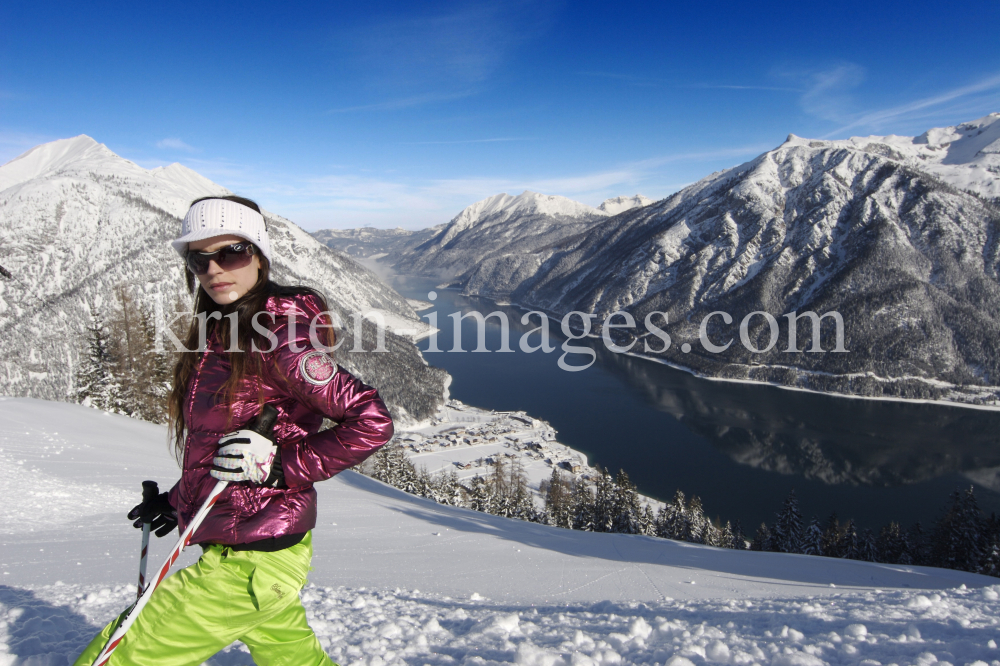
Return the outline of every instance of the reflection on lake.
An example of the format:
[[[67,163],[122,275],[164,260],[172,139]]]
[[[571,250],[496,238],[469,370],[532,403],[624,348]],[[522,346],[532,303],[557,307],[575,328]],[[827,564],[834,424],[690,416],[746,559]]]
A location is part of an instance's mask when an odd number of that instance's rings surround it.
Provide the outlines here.
[[[770,522],[790,490],[795,489],[806,514],[824,518],[835,510],[842,518],[853,517],[864,526],[877,527],[891,519],[905,523],[933,521],[952,490],[974,483],[983,510],[1000,512],[1000,449],[995,442],[1000,429],[1000,412],[935,405],[839,398],[760,385],[704,380],[656,362],[609,352],[599,340],[575,341],[595,349],[598,361],[584,372],[564,372],[555,365],[561,352],[525,354],[518,349],[517,339],[538,324],[520,325],[524,311],[438,289],[434,308],[419,314],[437,312],[440,350],[452,349],[452,320],[448,315],[457,311],[505,312],[510,322],[512,353],[426,353],[427,361],[453,374],[452,396],[472,405],[500,410],[520,409],[552,423],[564,443],[587,454],[593,463],[627,472],[643,493],[666,500],[678,489],[700,496],[709,514],[741,521],[749,534],[762,519]],[[399,277],[393,286],[407,297],[425,300],[434,281]],[[470,350],[476,347],[476,324],[469,318],[462,323],[463,348]],[[488,321],[486,344],[490,350],[500,349],[500,330],[495,319]],[[563,342],[557,321],[550,328],[553,345]],[[587,363],[584,355],[569,357],[572,364]]]
[[[958,472],[979,472],[982,478],[986,469],[1000,466],[1000,448],[996,445],[1000,413],[943,406],[887,401],[846,399],[768,386],[708,381],[637,358],[609,352],[596,344],[602,366],[640,391],[651,405],[671,415],[740,464],[834,484],[856,484],[890,486],[919,482]]]

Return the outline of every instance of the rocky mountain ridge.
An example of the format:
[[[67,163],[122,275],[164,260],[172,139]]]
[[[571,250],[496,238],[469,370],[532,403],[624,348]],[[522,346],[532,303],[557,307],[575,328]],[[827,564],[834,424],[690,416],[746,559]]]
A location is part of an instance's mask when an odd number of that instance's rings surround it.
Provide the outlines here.
[[[583,230],[605,218],[635,207],[648,205],[653,201],[639,194],[608,199],[595,208],[565,197],[546,195],[527,190],[516,196],[501,193],[477,202],[464,209],[448,223],[417,231],[405,230],[400,228],[388,230],[367,228],[349,229],[326,229],[313,233],[314,237],[330,247],[360,258],[371,258],[402,271],[459,280],[483,258],[483,248],[493,248],[485,252],[531,251]]]
[[[394,269],[402,273],[433,275],[446,279],[464,283],[467,274],[482,263],[502,254],[526,254],[585,231],[609,217],[608,209],[621,208],[648,200],[640,195],[610,199],[601,204],[604,208],[594,208],[561,196],[545,195],[527,190],[516,197],[503,193],[486,198],[467,207],[430,239],[409,249],[392,263]]]
[[[994,134],[1000,133],[1000,113],[970,123],[928,131],[922,138],[874,137],[844,141],[811,141],[792,136],[784,144],[747,163],[710,176],[653,205],[629,211],[533,253],[496,253],[477,267],[463,284],[465,293],[503,300],[561,315],[574,310],[604,315],[624,309],[641,322],[651,311],[665,312],[674,346],[649,355],[708,376],[770,382],[788,386],[851,394],[993,402],[1000,398],[1000,328],[994,315],[1000,308],[1000,208],[991,196],[998,180],[992,169]],[[835,332],[830,319],[822,326],[821,345],[827,353],[789,352],[787,312],[841,313],[847,353],[833,353]],[[700,343],[702,322],[717,310],[732,314],[731,326],[717,315],[705,328],[709,340],[736,340],[724,352],[711,353]],[[768,312],[778,321],[777,343],[769,347],[771,330],[762,314],[748,323],[746,336],[757,353],[741,343],[738,326],[752,312]],[[799,324],[797,349],[807,349],[811,332],[808,321]]]

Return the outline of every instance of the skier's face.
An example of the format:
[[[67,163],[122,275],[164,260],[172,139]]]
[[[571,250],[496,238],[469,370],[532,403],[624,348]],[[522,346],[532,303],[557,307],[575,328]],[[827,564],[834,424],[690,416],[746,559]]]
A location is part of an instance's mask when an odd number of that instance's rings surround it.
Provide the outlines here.
[[[260,266],[259,256],[255,254],[249,264],[240,268],[228,270],[223,270],[214,260],[209,263],[209,267],[206,273],[197,276],[203,288],[217,304],[223,305],[236,301],[249,291],[257,282]],[[223,235],[189,243],[189,251],[213,252],[235,243],[246,243],[245,239],[234,235]]]

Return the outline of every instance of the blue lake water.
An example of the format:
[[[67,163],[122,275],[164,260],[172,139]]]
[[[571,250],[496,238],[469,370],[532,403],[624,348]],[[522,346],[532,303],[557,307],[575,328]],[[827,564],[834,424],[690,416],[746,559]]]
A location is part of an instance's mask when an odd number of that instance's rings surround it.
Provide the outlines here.
[[[523,410],[554,425],[560,441],[588,455],[590,462],[615,471],[623,468],[644,494],[668,500],[677,489],[700,496],[708,513],[724,520],[740,520],[749,537],[763,519],[770,523],[789,492],[794,488],[807,520],[814,515],[822,521],[833,512],[874,529],[889,521],[933,523],[953,490],[975,485],[981,508],[1000,513],[1000,463],[1000,412],[927,404],[851,399],[782,389],[764,385],[710,381],[652,361],[609,352],[598,339],[573,342],[594,348],[598,360],[587,370],[567,373],[556,366],[563,337],[555,320],[549,325],[555,353],[522,353],[517,344],[521,335],[538,326],[537,317],[527,327],[519,324],[524,311],[434,287],[434,280],[397,276],[392,286],[409,298],[427,300],[429,290],[437,293],[433,308],[419,313],[424,317],[437,312],[439,353],[427,352],[431,340],[419,343],[428,362],[452,374],[451,396],[473,406],[498,410]],[[461,323],[463,353],[453,352],[453,313],[474,310],[487,314],[499,309],[509,317],[512,353],[500,353],[501,331],[495,317],[487,321],[485,343],[491,353],[476,353],[476,323],[469,317]],[[567,360],[584,365],[589,359],[579,353]],[[530,341],[538,345],[538,333]]]

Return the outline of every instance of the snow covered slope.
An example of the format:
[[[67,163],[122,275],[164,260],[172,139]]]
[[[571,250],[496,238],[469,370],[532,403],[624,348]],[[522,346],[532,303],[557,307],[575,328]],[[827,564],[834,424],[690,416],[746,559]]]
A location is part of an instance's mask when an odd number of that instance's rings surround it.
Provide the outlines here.
[[[953,571],[767,553],[739,552],[633,536],[576,532],[505,519],[429,503],[348,471],[319,486],[319,523],[314,533],[315,569],[302,596],[311,623],[332,656],[343,664],[617,664],[626,663],[844,664],[873,659],[881,663],[968,663],[996,658],[995,640],[1000,640],[1000,587],[995,579]],[[98,629],[131,601],[140,535],[123,517],[138,498],[141,479],[156,479],[166,489],[178,475],[162,428],[78,406],[25,399],[0,399],[0,465],[10,472],[0,477],[0,637],[0,664],[67,664]],[[236,645],[209,663],[251,664]],[[154,540],[153,567],[165,554],[170,540]],[[177,566],[192,562],[199,552],[194,547]]]
[[[122,158],[89,137],[81,136],[38,146],[0,168],[0,262],[17,280],[0,279],[0,394],[63,399],[71,393],[89,306],[108,312],[114,287],[124,285],[140,300],[172,312],[178,302],[189,308],[180,260],[168,243],[179,232],[180,218],[194,198],[228,191],[179,164],[148,171]],[[419,330],[426,327],[405,300],[369,271],[342,254],[329,249],[284,217],[265,212],[275,258],[274,277],[285,284],[307,284],[321,289],[347,322],[347,313],[380,310],[403,327]],[[389,336],[395,354],[344,354],[342,362],[391,396],[399,413],[420,414],[442,402],[445,374],[427,369],[416,349],[407,339]],[[348,348],[353,348],[351,329],[343,333]]]
[[[992,152],[1000,122],[1000,113],[971,123],[929,132],[919,138],[877,137],[837,142],[793,138],[746,164],[707,177],[662,202],[625,212],[580,234],[530,254],[509,255],[482,262],[468,277],[464,291],[559,313],[580,310],[601,315],[624,308],[641,323],[649,311],[667,311],[673,345],[658,357],[709,376],[773,382],[785,385],[852,394],[992,402],[1000,398],[1000,322],[1000,205],[986,197],[1000,181]],[[844,319],[846,353],[789,353],[787,312],[839,312]],[[759,310],[773,315],[781,328],[771,350],[754,354],[739,339],[739,325],[746,315]],[[699,327],[707,315],[720,310],[730,314],[735,323],[726,326],[717,314],[707,331],[718,344],[735,341],[724,353],[710,353],[700,344]],[[762,314],[750,322],[749,339],[755,349],[768,349],[770,330]],[[809,349],[810,325],[805,320],[798,324],[798,349]],[[834,349],[833,326],[824,327],[822,349]],[[682,342],[694,347],[686,354]]]
[[[404,253],[394,264],[395,269],[404,273],[432,274],[447,278],[462,275],[491,256],[510,253],[521,254],[533,251],[588,229],[597,222],[607,217],[608,213],[566,198],[526,191],[516,197],[502,193],[475,203],[463,210],[432,238]]]
[[[931,129],[917,137],[885,136],[854,137],[841,141],[811,141],[790,135],[788,142],[794,144],[805,144],[815,147],[819,144],[844,148],[856,148],[880,155],[934,175],[952,186],[990,198],[1000,197],[1000,113],[993,113],[979,119],[949,127]]]

